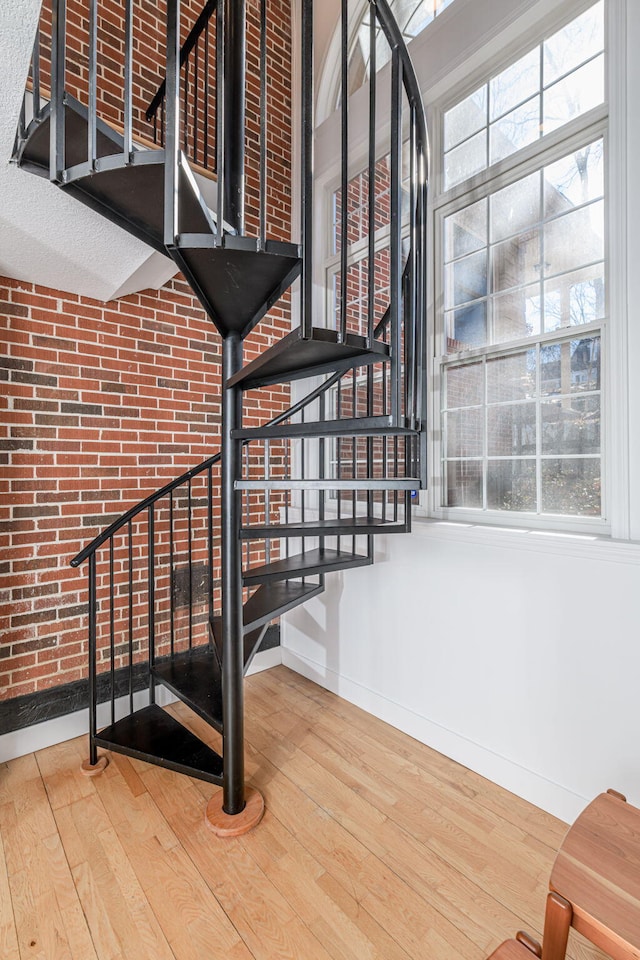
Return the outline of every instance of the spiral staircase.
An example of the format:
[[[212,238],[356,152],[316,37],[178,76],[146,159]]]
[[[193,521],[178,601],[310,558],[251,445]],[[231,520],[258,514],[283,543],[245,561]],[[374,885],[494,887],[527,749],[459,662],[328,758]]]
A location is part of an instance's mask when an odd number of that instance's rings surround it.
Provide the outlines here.
[[[136,0],[123,0],[122,125],[101,117],[98,0],[88,0],[88,87],[86,104],[67,91],[66,0],[54,0],[48,76],[44,75],[45,39],[37,35],[13,158],[25,170],[43,177],[176,262],[220,335],[222,347],[222,418],[219,451],[122,515],[70,562],[88,569],[90,728],[89,772],[100,770],[98,748],[115,751],[220,785],[223,816],[232,822],[245,811],[243,678],[272,620],[323,591],[326,574],[374,562],[374,535],[409,532],[412,496],[424,483],[426,219],[427,135],[420,95],[406,47],[386,0],[368,2],[369,142],[359,169],[370,188],[360,216],[365,257],[360,263],[358,308],[355,312],[349,243],[354,221],[350,192],[355,162],[349,154],[349,97],[342,97],[337,229],[339,258],[333,326],[323,321],[316,291],[313,155],[314,10],[312,0],[302,0],[301,36],[292,40],[302,52],[299,86],[301,155],[298,174],[301,228],[299,242],[270,237],[268,218],[269,3],[262,0],[249,29],[244,0],[208,0],[193,25],[181,23],[180,0],[167,1],[166,55],[157,92],[145,114],[152,136],[141,137],[134,121],[133,93],[137,70],[133,28]],[[290,298],[299,325],[245,364],[244,341],[282,297]],[[221,751],[204,742],[155,702],[161,684],[222,735]],[[289,383],[297,400],[269,423],[256,423],[260,392]],[[342,89],[349,89],[350,4],[343,0],[341,22]],[[249,131],[246,103],[247,80],[259,91],[261,129]],[[376,132],[378,100],[391,97],[386,141]],[[245,205],[249,172],[258,183],[249,217]],[[257,160],[250,171],[245,150],[250,136],[256,141]]]

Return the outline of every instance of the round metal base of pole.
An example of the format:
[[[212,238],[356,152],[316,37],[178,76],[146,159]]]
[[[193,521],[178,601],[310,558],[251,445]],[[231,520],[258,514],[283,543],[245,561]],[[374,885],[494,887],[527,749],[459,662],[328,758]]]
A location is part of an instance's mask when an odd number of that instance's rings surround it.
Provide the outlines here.
[[[80,772],[87,777],[93,777],[101,774],[108,765],[109,761],[106,756],[101,756],[95,765],[92,765],[89,760],[83,761],[80,768]]]
[[[223,792],[219,790],[208,803],[205,813],[205,824],[217,837],[228,838],[240,836],[248,832],[258,824],[262,818],[265,808],[264,799],[257,789],[246,787],[245,792],[245,806],[241,813],[231,816],[222,810]]]

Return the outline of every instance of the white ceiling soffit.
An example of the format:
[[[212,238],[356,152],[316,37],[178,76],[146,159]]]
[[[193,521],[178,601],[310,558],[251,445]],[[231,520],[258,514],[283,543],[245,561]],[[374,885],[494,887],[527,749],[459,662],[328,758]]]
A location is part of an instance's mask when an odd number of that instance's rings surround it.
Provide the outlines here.
[[[25,83],[40,10],[40,0],[0,0],[0,274],[104,301],[147,288],[159,288],[178,272],[174,263],[41,178],[25,172],[9,163],[14,141]]]

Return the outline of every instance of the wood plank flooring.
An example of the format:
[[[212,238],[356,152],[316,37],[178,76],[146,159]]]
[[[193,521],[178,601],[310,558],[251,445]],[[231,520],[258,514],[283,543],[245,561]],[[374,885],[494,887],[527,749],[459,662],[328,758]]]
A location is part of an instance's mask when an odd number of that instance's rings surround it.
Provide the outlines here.
[[[7,960],[335,960],[482,960],[501,941],[523,927],[539,938],[549,873],[566,825],[291,672],[281,667],[250,677],[245,690],[248,779],[266,796],[266,815],[260,827],[239,840],[218,841],[204,826],[204,807],[216,787],[113,754],[104,775],[88,780],[77,772],[86,751],[85,737],[0,765],[0,959]],[[218,736],[182,704],[169,709],[207,742],[219,747]],[[573,960],[594,960],[601,955],[572,931],[569,951]]]

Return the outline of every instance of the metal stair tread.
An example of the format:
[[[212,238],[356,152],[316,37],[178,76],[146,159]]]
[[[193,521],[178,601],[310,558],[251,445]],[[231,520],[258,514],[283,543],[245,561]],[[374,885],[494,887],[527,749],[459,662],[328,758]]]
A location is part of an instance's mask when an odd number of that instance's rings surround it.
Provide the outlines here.
[[[419,431],[404,425],[394,425],[391,416],[375,416],[375,417],[317,421],[310,421],[303,423],[283,423],[264,425],[260,427],[243,427],[232,431],[232,439],[260,439],[335,436],[373,436],[377,435],[398,436],[415,436]]]
[[[351,517],[265,525],[248,525],[241,529],[241,539],[247,540],[292,537],[318,537],[364,535],[382,533],[406,532],[408,528],[404,522],[388,520],[372,516]]]
[[[117,752],[213,783],[222,784],[223,759],[169,714],[154,703],[125,717],[99,732],[95,740],[96,745]]]
[[[268,623],[272,620],[302,603],[323,592],[324,588],[321,584],[308,584],[297,581],[283,580],[275,580],[260,585],[243,606],[243,617],[245,631]]]
[[[222,732],[223,715],[222,710],[222,677],[220,665],[216,652],[208,646],[204,646],[178,653],[156,661],[152,671],[154,678],[170,690],[207,722]]]
[[[244,391],[271,384],[287,382],[327,372],[334,372],[386,360],[389,355],[388,345],[375,340],[369,347],[365,337],[349,333],[345,341],[339,342],[337,330],[313,327],[309,338],[305,338],[300,327],[281,339],[227,381],[227,386],[239,385]]]
[[[243,581],[245,585],[251,585],[273,579],[286,579],[314,575],[318,573],[329,572],[349,567],[368,565],[372,562],[370,557],[350,551],[317,548],[259,566],[249,568],[243,572]]]

